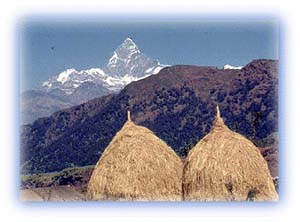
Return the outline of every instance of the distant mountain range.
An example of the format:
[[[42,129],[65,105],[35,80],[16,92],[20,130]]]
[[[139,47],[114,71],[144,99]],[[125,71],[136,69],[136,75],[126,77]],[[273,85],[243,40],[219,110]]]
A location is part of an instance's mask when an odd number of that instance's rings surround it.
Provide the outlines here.
[[[52,77],[33,90],[30,90],[23,93],[21,99],[21,114],[22,124],[28,124],[41,117],[49,116],[54,112],[69,107],[80,104],[94,98],[118,92],[131,82],[139,80],[151,75],[156,74],[167,65],[161,65],[158,60],[154,60],[142,53],[132,39],[128,38],[113,52],[113,54],[104,68],[93,68],[86,70],[78,71],[72,68],[64,71]]]
[[[58,171],[68,167],[94,165],[117,131],[121,128],[127,117],[127,110],[131,110],[133,121],[148,128],[169,145],[183,158],[185,157],[191,147],[210,131],[214,119],[216,103],[220,106],[222,116],[229,128],[247,137],[257,145],[263,147],[270,147],[263,150],[265,157],[272,154],[269,160],[271,165],[277,167],[277,152],[272,147],[276,138],[278,115],[278,98],[277,94],[278,86],[278,60],[259,59],[252,62],[240,69],[220,69],[213,67],[203,67],[184,65],[177,65],[164,68],[157,74],[129,83],[120,92],[94,99],[80,105],[57,112],[46,118],[40,118],[32,124],[22,126],[21,139],[21,161],[22,173],[38,173]],[[109,71],[113,77],[121,76],[117,68],[113,68]],[[115,57],[109,62],[108,67],[119,59]],[[132,72],[130,75],[136,78],[142,78],[136,73]],[[126,63],[125,56],[118,54],[125,65]],[[151,63],[151,67],[159,67],[159,63]],[[124,45],[131,45],[130,40],[126,40]],[[61,81],[68,81],[69,74],[66,79],[60,78]],[[271,172],[276,176],[277,168]],[[151,69],[144,67],[145,72]]]

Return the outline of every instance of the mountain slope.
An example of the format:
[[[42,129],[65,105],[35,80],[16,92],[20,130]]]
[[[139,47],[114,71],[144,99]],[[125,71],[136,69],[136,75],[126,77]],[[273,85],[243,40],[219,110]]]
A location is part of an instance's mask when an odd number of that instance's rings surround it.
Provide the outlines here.
[[[35,121],[33,125],[27,126],[22,130],[21,144],[22,150],[22,173],[34,173],[58,171],[67,167],[90,165],[95,164],[106,147],[116,133],[122,126],[126,119],[127,109],[131,110],[133,122],[147,127],[167,143],[182,157],[186,155],[190,148],[210,130],[215,114],[215,105],[219,104],[225,123],[233,130],[242,134],[257,143],[277,131],[277,120],[278,116],[277,105],[277,60],[255,60],[240,70],[227,70],[208,67],[186,66],[179,65],[165,68],[159,74],[128,84],[118,95],[112,95],[108,98],[101,98],[69,109],[58,112],[50,117]],[[266,142],[263,146],[271,145]]]
[[[48,94],[42,91],[36,90],[30,90],[25,92],[24,92],[21,97],[21,124],[25,124],[33,122],[37,118],[45,116],[49,116],[56,111],[64,109],[76,105],[70,101],[67,101],[60,97],[54,95]]]

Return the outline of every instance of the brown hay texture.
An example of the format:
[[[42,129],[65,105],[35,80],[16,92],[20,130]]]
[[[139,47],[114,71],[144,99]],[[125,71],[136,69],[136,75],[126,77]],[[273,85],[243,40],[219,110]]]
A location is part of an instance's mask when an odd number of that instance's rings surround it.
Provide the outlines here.
[[[241,135],[232,131],[224,124],[223,120],[220,116],[219,108],[217,106],[217,115],[211,132],[202,139],[189,153],[184,165],[183,176],[183,199],[191,201],[274,201],[278,199],[278,195],[276,191],[266,162],[260,153],[258,148],[250,141]]]
[[[182,162],[173,150],[164,142],[154,135],[151,131],[144,127],[138,126],[133,123],[130,118],[130,114],[128,114],[128,120],[110,143],[102,155],[95,167],[88,185],[88,195],[91,200],[132,200],[145,201],[149,200],[154,201],[174,201],[182,199]]]

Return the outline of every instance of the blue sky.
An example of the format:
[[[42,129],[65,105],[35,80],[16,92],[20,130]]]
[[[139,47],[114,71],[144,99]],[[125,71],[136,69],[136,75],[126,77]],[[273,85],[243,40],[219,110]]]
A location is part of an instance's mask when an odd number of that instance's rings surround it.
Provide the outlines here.
[[[22,91],[33,88],[38,84],[68,68],[74,68],[79,70],[105,66],[112,53],[122,42],[126,37],[132,38],[136,43],[141,51],[152,58],[157,59],[162,63],[171,65],[178,64],[205,65],[221,67],[226,64],[236,65],[244,65],[255,59],[261,58],[278,59],[278,25],[272,20],[264,21],[239,19],[227,21],[202,20],[184,21],[180,22],[166,21],[141,22],[135,21],[109,21],[83,19],[69,21],[64,19],[39,18],[41,19],[27,19],[19,24],[20,44],[21,82]]]

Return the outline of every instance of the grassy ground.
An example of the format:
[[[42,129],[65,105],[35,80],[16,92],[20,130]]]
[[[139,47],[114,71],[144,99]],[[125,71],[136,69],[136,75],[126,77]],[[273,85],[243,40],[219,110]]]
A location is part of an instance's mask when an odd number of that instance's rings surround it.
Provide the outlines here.
[[[59,186],[69,185],[76,186],[85,186],[88,182],[92,172],[94,168],[94,164],[89,166],[79,167],[67,168],[59,172],[48,173],[40,174],[33,174],[21,175],[21,189],[28,188],[46,187]]]

